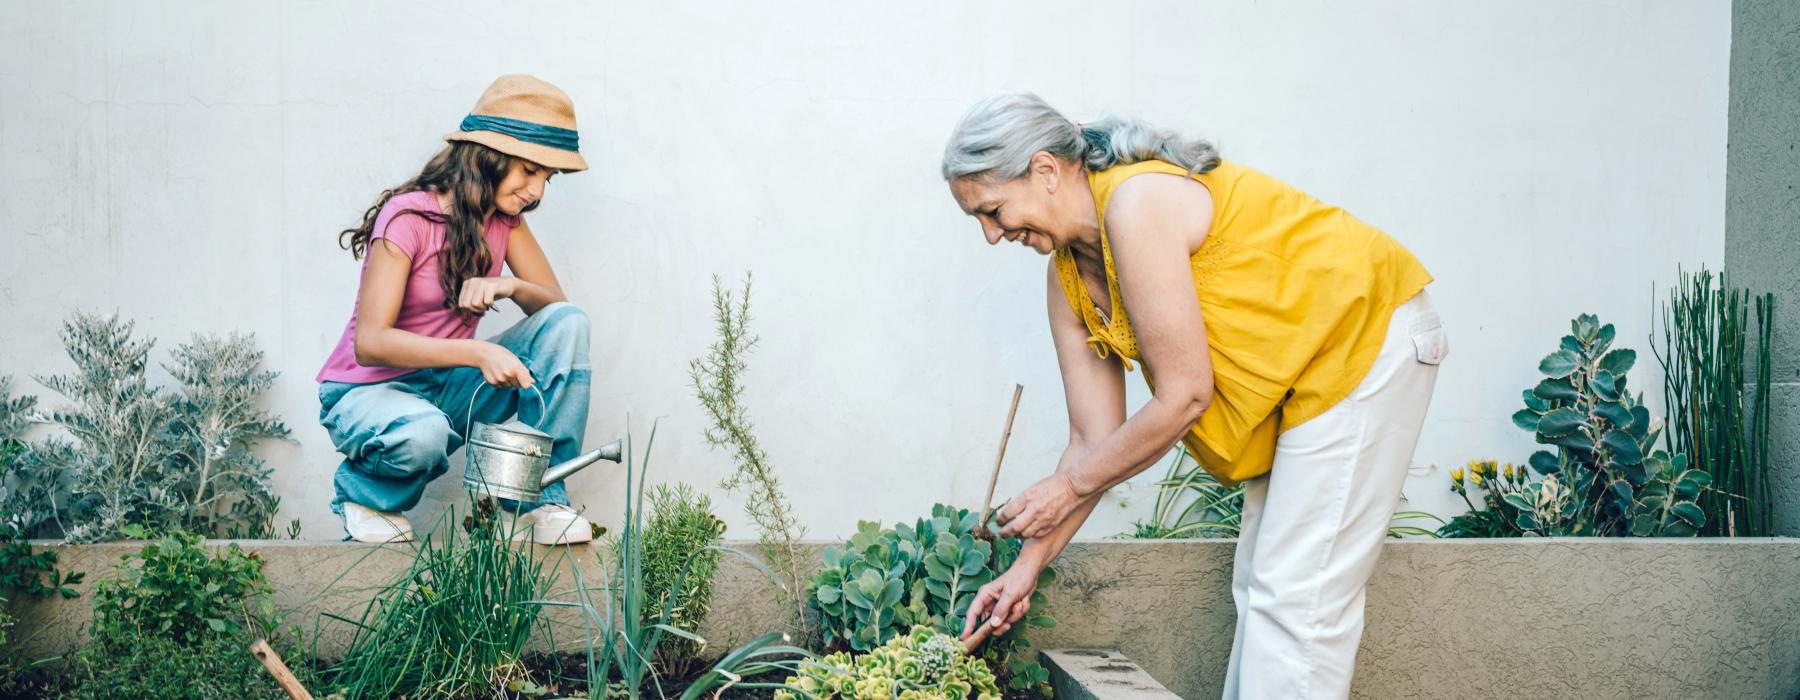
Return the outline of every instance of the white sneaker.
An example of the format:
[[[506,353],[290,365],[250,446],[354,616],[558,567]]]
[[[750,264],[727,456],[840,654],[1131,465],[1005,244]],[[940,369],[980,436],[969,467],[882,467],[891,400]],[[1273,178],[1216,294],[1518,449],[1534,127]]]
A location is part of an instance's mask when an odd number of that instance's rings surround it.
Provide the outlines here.
[[[546,504],[520,515],[513,520],[511,532],[513,541],[529,540],[539,545],[565,545],[589,542],[593,539],[591,523],[568,506],[559,504]]]
[[[401,543],[414,541],[413,529],[409,521],[400,512],[386,512],[376,511],[353,502],[345,501],[342,505],[345,530],[353,540],[366,543]]]

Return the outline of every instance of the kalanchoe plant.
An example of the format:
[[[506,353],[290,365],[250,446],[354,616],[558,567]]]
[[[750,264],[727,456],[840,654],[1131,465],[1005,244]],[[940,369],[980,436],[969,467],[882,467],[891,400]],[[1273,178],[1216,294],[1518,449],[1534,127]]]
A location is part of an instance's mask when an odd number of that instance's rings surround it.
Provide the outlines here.
[[[967,656],[955,639],[928,626],[918,625],[866,653],[853,657],[847,652],[838,652],[802,665],[796,674],[786,679],[786,688],[775,690],[776,700],[798,700],[802,695],[819,700],[877,698],[902,698],[914,700],[999,700],[1000,692],[994,674],[981,659]]]
[[[932,517],[884,529],[873,521],[864,521],[845,547],[827,547],[823,554],[824,567],[807,583],[808,604],[818,612],[828,646],[870,652],[919,624],[949,634],[960,633],[977,589],[1006,570],[1018,556],[1020,543],[1017,539],[982,540],[973,535],[980,516],[968,510],[940,504],[933,507]],[[1046,687],[1047,674],[1037,663],[1011,657],[1025,649],[1028,627],[1053,627],[1056,621],[1044,612],[1044,593],[1034,591],[1028,616],[1004,635],[989,642],[981,655],[1005,676],[1006,686],[1017,689]],[[1039,581],[1040,588],[1055,579],[1054,569],[1046,568]]]
[[[1527,465],[1542,478],[1535,479],[1523,468],[1498,471],[1490,461],[1473,463],[1467,476],[1460,469],[1452,473],[1452,489],[1467,498],[1467,481],[1487,490],[1488,509],[1456,517],[1441,531],[1447,536],[1500,536],[1513,534],[1555,536],[1692,536],[1706,521],[1694,499],[1711,484],[1707,473],[1687,468],[1687,457],[1653,449],[1661,429],[1626,385],[1626,374],[1636,361],[1634,350],[1610,347],[1615,335],[1614,327],[1584,313],[1571,323],[1572,334],[1562,337],[1560,349],[1541,360],[1539,367],[1545,378],[1522,394],[1526,406],[1513,415],[1514,424],[1535,434],[1537,442],[1555,448],[1534,452]]]

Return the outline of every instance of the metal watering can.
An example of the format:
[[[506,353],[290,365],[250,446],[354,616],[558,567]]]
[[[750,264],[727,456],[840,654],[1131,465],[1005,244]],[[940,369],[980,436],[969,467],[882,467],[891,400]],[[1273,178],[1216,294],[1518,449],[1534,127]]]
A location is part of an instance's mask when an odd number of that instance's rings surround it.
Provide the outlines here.
[[[469,421],[466,427],[467,445],[464,487],[472,491],[523,502],[537,502],[540,498],[542,489],[601,459],[621,463],[623,440],[618,440],[554,466],[549,465],[553,437],[515,419],[503,425],[473,421],[473,408],[477,394],[486,387],[485,382],[471,395]],[[540,424],[547,411],[541,391],[534,387],[540,406]]]

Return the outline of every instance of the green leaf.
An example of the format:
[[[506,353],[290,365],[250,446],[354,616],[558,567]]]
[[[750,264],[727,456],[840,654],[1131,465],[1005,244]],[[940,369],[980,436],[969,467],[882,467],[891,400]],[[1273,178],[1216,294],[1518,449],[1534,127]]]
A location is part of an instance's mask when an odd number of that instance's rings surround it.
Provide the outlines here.
[[[1577,432],[1546,440],[1544,436],[1539,435],[1538,441],[1547,444],[1552,444],[1582,453],[1591,453],[1596,449],[1593,440],[1583,433]]]
[[[1585,416],[1580,412],[1572,408],[1560,408],[1545,414],[1538,423],[1537,428],[1538,434],[1548,437],[1558,437],[1570,434],[1585,426]]]
[[[1503,500],[1508,504],[1521,511],[1532,511],[1534,507],[1530,500],[1518,493],[1508,493],[1503,496]]]
[[[1515,519],[1515,524],[1519,529],[1527,531],[1536,531],[1539,527],[1538,521],[1530,511],[1519,511]]]
[[[1594,347],[1591,351],[1596,354],[1604,353],[1616,336],[1615,327],[1611,324],[1606,324],[1599,329]]]
[[[1543,379],[1533,390],[1537,396],[1548,401],[1576,401],[1579,397],[1579,393],[1567,379]]]
[[[215,632],[225,632],[227,629],[227,625],[224,620],[216,618],[207,618],[206,621],[209,627]]]
[[[1540,450],[1532,454],[1527,463],[1541,475],[1548,475],[1558,473],[1561,468],[1560,461],[1556,455],[1550,452]]]
[[[959,573],[965,576],[971,576],[981,572],[986,566],[988,555],[979,548],[972,548],[964,552]]]
[[[822,603],[828,605],[838,603],[843,597],[841,590],[834,586],[821,586],[816,593],[816,598]]]
[[[1652,536],[1657,532],[1658,522],[1656,518],[1648,513],[1636,515],[1632,520],[1631,530],[1632,536],[1641,537],[1647,537]]]
[[[1559,379],[1567,377],[1576,371],[1580,367],[1581,359],[1577,353],[1564,349],[1551,354],[1541,360],[1539,368],[1542,373],[1550,377]]]
[[[1027,624],[1037,627],[1044,628],[1055,628],[1058,622],[1051,616],[1043,614],[1033,614],[1027,618]]]
[[[1598,364],[1598,368],[1609,372],[1616,376],[1623,376],[1635,365],[1636,352],[1627,348],[1619,348],[1605,354]]]
[[[1579,340],[1574,335],[1564,335],[1560,341],[1560,347],[1565,350],[1575,353],[1580,353],[1583,348]]]
[[[1527,407],[1537,413],[1541,414],[1553,408],[1550,403],[1542,398],[1537,396],[1531,389],[1522,390],[1522,398]]]
[[[1598,416],[1605,419],[1611,426],[1622,430],[1627,429],[1633,423],[1634,418],[1630,411],[1621,403],[1615,400],[1601,403],[1595,407],[1594,413]]]
[[[1705,472],[1697,470],[1687,470],[1679,475],[1673,482],[1674,493],[1681,498],[1691,500],[1697,498],[1703,488],[1711,483],[1711,475]]]
[[[1538,428],[1539,421],[1542,414],[1529,408],[1525,408],[1515,412],[1512,416],[1512,420],[1517,427],[1529,432],[1535,432]]]
[[[1604,401],[1612,402],[1620,400],[1620,394],[1613,373],[1604,370],[1597,372],[1589,382],[1589,386],[1598,398]]]
[[[1643,455],[1637,443],[1629,434],[1619,430],[1609,430],[1602,437],[1602,445],[1609,451],[1612,462],[1616,465],[1634,465],[1641,464],[1643,460]]]
[[[1697,529],[1703,526],[1705,522],[1705,514],[1697,505],[1691,502],[1684,501],[1673,504],[1670,508],[1669,513],[1691,527]]]
[[[878,603],[878,607],[885,608],[889,608],[899,603],[904,592],[904,587],[902,581],[898,579],[889,579],[885,585]]]

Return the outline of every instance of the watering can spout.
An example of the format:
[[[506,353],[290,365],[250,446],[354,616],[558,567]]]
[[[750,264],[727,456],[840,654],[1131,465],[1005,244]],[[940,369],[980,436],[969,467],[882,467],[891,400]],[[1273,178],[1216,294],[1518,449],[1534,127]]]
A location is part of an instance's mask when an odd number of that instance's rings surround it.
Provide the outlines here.
[[[546,487],[562,480],[572,474],[602,459],[617,463],[622,461],[623,440],[615,441],[565,462],[553,466],[544,473],[541,486]]]

